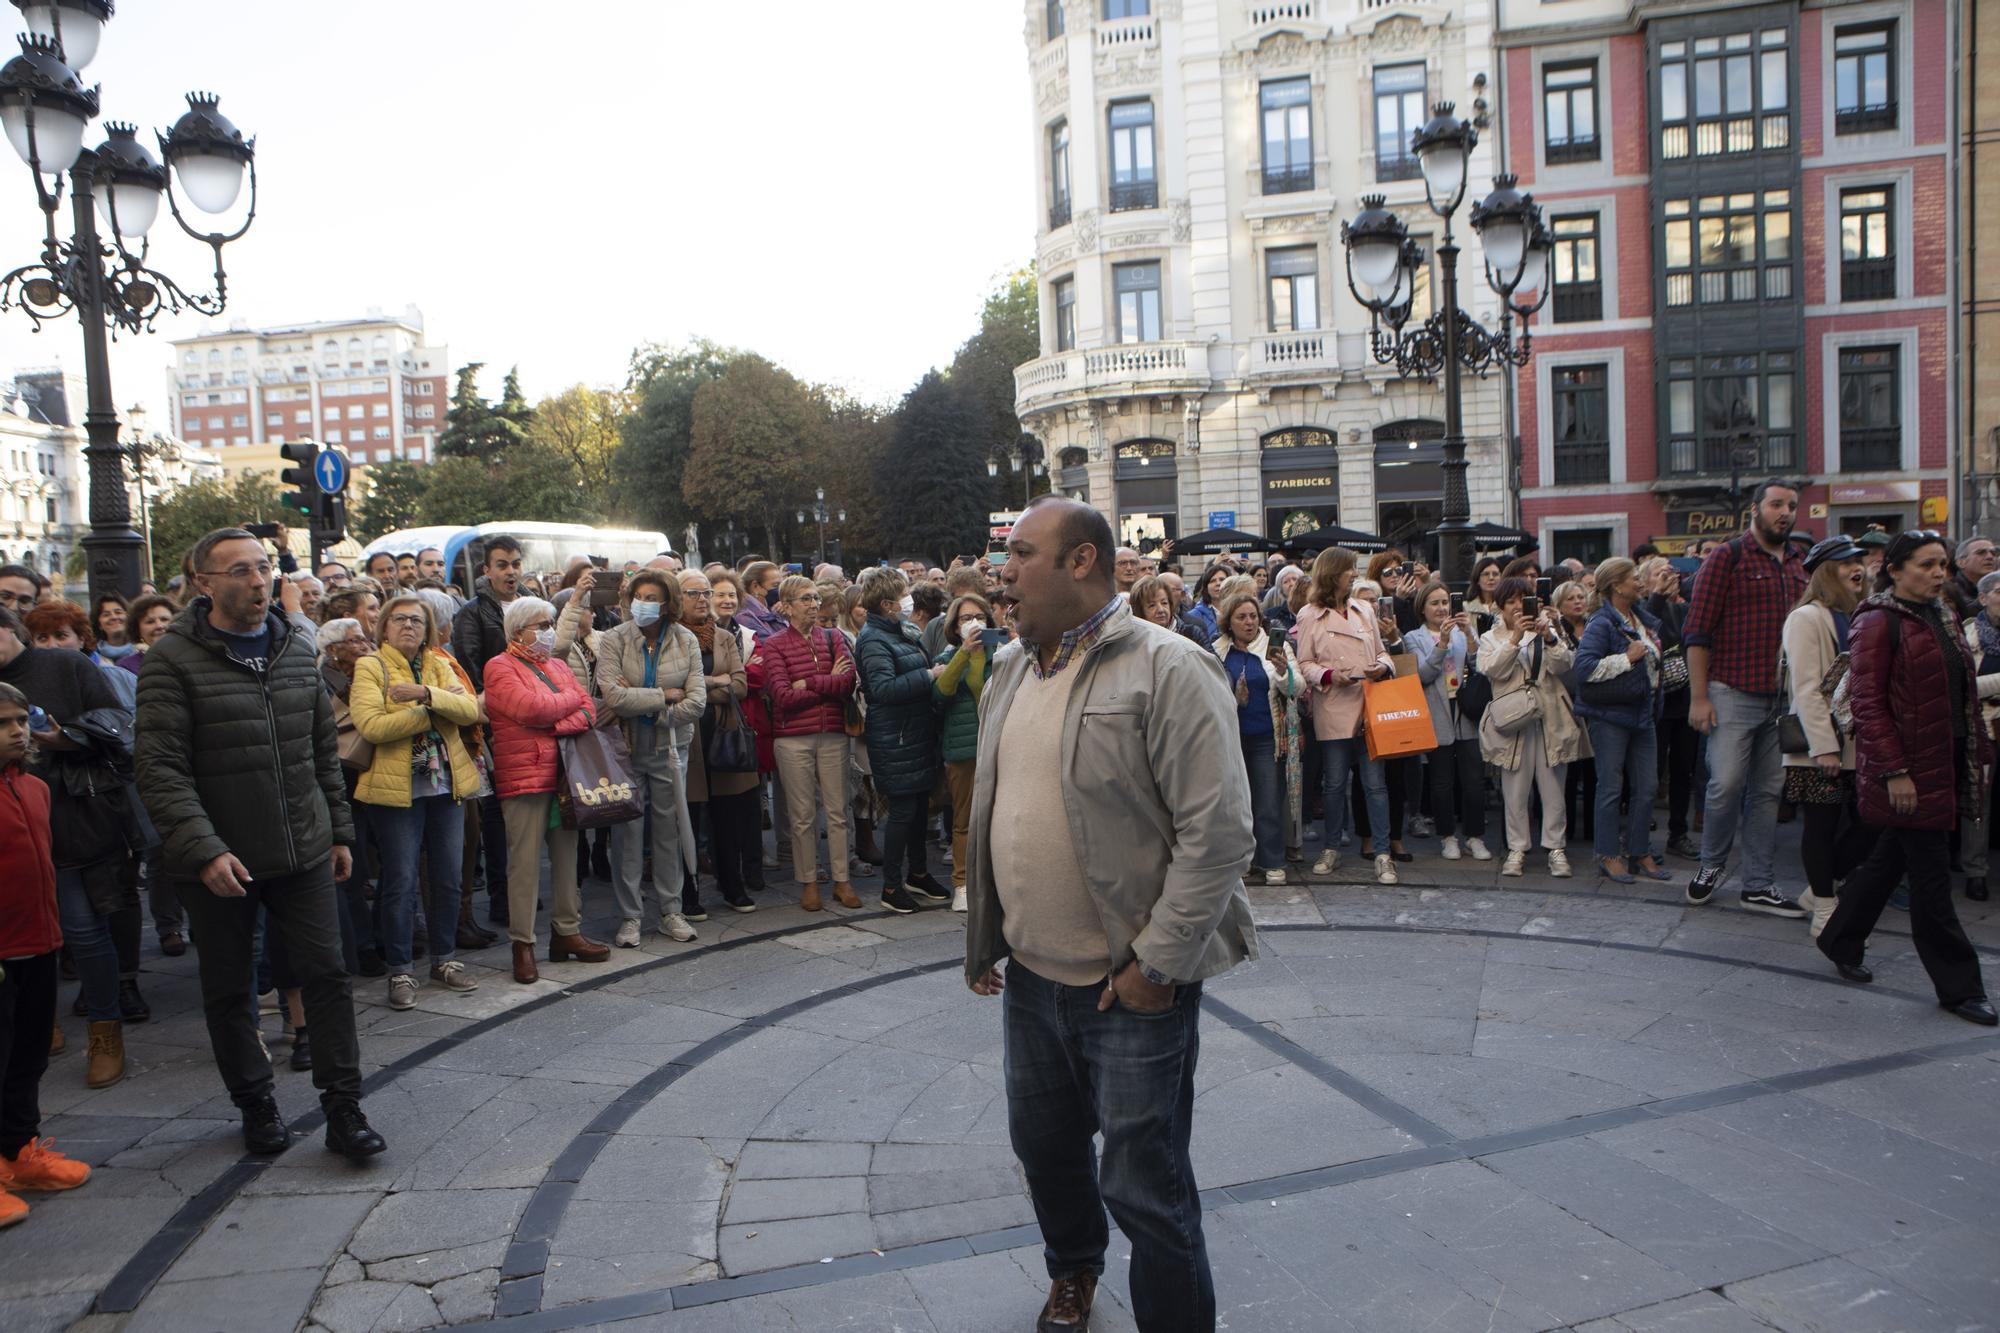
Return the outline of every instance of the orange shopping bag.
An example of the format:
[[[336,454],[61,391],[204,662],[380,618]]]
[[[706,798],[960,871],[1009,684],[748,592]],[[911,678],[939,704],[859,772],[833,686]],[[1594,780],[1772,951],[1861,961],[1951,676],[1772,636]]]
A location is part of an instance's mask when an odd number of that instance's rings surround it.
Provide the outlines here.
[[[1412,755],[1436,748],[1436,739],[1421,680],[1414,675],[1364,682],[1364,713],[1368,755],[1375,760]]]

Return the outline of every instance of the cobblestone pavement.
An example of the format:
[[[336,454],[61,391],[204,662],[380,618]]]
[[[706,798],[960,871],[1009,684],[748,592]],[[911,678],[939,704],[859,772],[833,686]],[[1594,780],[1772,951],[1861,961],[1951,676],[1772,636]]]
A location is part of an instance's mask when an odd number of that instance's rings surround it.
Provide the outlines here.
[[[1006,1138],[998,1006],[961,983],[962,917],[802,911],[783,887],[749,917],[716,908],[694,947],[651,935],[604,966],[545,965],[539,985],[513,985],[502,946],[467,958],[483,985],[469,996],[421,990],[415,1011],[388,1010],[380,981],[357,982],[371,1116],[392,1147],[362,1169],[323,1152],[309,1075],[279,1072],[280,1103],[309,1135],[279,1159],[247,1159],[207,1051],[189,957],[147,962],[154,1021],[127,1031],[132,1077],[95,1094],[82,1087],[80,1024],[43,1085],[49,1135],[99,1170],[81,1191],[43,1198],[0,1242],[0,1329],[360,1330],[489,1325],[509,1328],[1027,1330],[1046,1288],[1037,1233]],[[2000,1325],[2000,1040],[1937,1010],[1897,913],[1874,942],[1872,988],[1839,983],[1796,924],[1717,905],[1690,910],[1673,884],[1496,879],[1494,865],[1423,859],[1395,889],[1347,881],[1253,890],[1264,955],[1209,986],[1193,1146],[1225,1328],[1240,1330],[1934,1330]],[[1116,1234],[1094,1328],[1128,1330],[1124,1245]],[[1987,959],[2000,961],[2000,916],[1961,905]],[[587,919],[607,939],[608,886],[590,882]]]

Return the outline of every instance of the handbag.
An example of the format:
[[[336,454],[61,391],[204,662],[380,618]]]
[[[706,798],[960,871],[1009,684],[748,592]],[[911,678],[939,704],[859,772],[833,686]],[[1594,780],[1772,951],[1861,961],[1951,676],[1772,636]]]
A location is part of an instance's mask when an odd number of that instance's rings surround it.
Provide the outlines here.
[[[338,756],[344,768],[357,771],[366,771],[372,764],[374,745],[361,734],[352,720],[351,713],[344,711],[337,727],[337,748]]]
[[[1670,693],[1688,689],[1691,683],[1690,671],[1682,648],[1677,645],[1663,652],[1661,663],[1661,679],[1663,692]]]
[[[1529,673],[1521,685],[1494,697],[1486,710],[1486,722],[1490,722],[1497,735],[1508,738],[1516,735],[1539,716],[1539,702],[1535,695],[1543,661],[1543,643],[1537,638],[1534,647],[1533,659]]]
[[[637,820],[644,814],[636,777],[621,733],[612,727],[596,726],[574,735],[559,738],[562,784],[558,798],[567,802],[563,825],[584,831]]]
[[[1368,756],[1372,761],[1426,752],[1436,748],[1437,742],[1421,680],[1416,675],[1398,675],[1384,680],[1363,682],[1363,714]]]
[[[714,719],[713,727],[704,740],[703,756],[708,771],[716,773],[754,773],[758,771],[756,736],[737,701],[725,691],[721,695],[721,701],[711,709]]]

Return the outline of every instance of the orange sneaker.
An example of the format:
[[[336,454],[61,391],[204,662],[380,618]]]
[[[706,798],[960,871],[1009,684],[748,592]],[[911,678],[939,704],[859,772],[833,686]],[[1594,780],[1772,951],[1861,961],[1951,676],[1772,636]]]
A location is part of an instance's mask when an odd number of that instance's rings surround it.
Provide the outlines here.
[[[88,1165],[68,1158],[53,1148],[53,1140],[36,1138],[30,1141],[10,1163],[0,1156],[0,1189],[51,1192],[73,1189],[86,1181],[92,1172]]]
[[[22,1221],[30,1211],[28,1205],[22,1200],[10,1193],[0,1190],[0,1229]]]

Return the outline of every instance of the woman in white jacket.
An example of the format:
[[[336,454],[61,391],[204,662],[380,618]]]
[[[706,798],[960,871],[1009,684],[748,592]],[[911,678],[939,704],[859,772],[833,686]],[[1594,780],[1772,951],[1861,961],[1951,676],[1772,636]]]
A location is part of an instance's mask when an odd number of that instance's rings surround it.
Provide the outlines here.
[[[1567,822],[1564,810],[1564,784],[1567,764],[1592,753],[1587,737],[1575,717],[1563,676],[1573,665],[1573,652],[1554,627],[1549,608],[1541,607],[1532,619],[1523,614],[1524,599],[1532,595],[1534,585],[1524,578],[1503,579],[1494,596],[1500,617],[1479,642],[1476,666],[1490,680],[1494,699],[1482,718],[1479,735],[1485,760],[1503,770],[1502,785],[1508,851],[1500,874],[1517,877],[1523,874],[1526,853],[1534,847],[1529,815],[1531,795],[1539,791],[1543,811],[1542,837],[1552,877],[1567,878],[1572,872],[1566,853]],[[1503,734],[1499,725],[1505,697],[1525,688],[1535,704],[1524,722],[1510,734]]]

